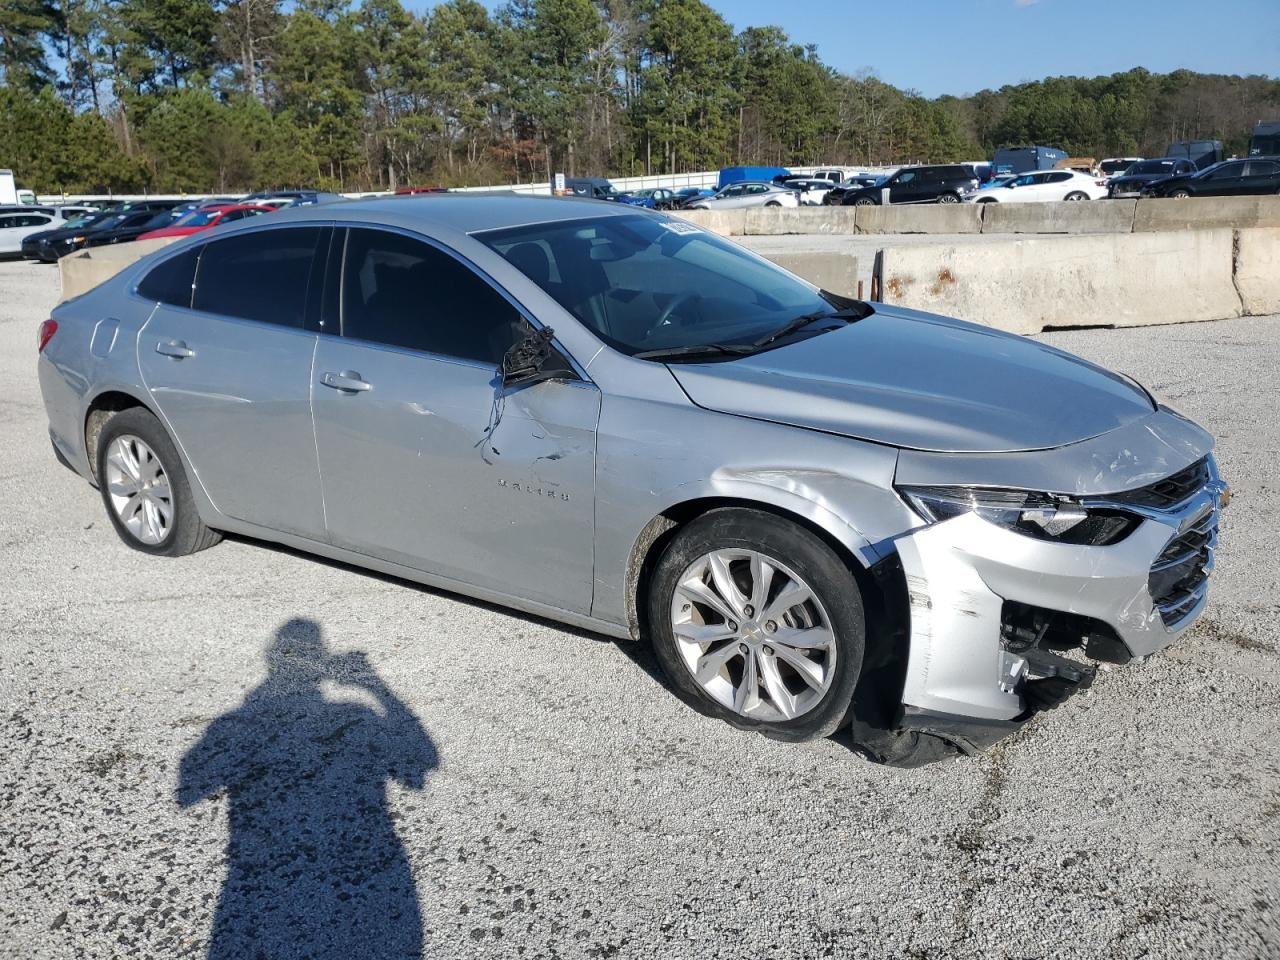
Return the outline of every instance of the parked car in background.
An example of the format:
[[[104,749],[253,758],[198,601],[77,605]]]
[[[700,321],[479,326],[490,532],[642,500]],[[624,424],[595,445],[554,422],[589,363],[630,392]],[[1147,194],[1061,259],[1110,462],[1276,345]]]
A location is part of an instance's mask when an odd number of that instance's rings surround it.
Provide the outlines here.
[[[743,181],[731,183],[710,196],[698,199],[688,204],[688,209],[733,209],[762,206],[775,207],[799,207],[799,192],[771,182]]]
[[[57,210],[54,206],[33,205],[16,203],[10,204],[0,205],[0,213],[38,213],[44,215],[53,216],[57,215]]]
[[[624,204],[652,209],[662,208],[675,198],[675,191],[669,188],[660,187],[656,188],[645,188],[624,192],[617,197],[618,201]]]
[[[1071,170],[1091,176],[1101,176],[1098,167],[1098,161],[1092,157],[1068,157],[1054,164],[1054,170]]]
[[[864,187],[876,186],[887,178],[883,176],[863,175],[855,175],[832,187],[823,197],[822,205],[840,205],[843,201],[844,196],[851,190],[855,190]]]
[[[60,460],[93,486],[122,544],[161,561],[214,546],[224,531],[271,542],[650,645],[675,694],[701,713],[789,742],[828,736],[850,720],[856,690],[860,737],[871,722],[918,733],[893,739],[909,754],[924,731],[942,731],[972,751],[1093,679],[1084,655],[1119,663],[1156,654],[1184,635],[1206,607],[1220,512],[1227,498],[1208,433],[1128,379],[1048,345],[984,326],[825,292],[687,221],[612,204],[502,195],[491,197],[354,201],[335,211],[301,209],[174,243],[54,310],[39,332],[36,364],[50,438]],[[527,678],[528,658],[513,657],[477,673],[476,687],[501,711],[503,687]],[[104,577],[118,560],[98,548],[88,560]],[[176,604],[173,629],[205,613]],[[133,560],[119,583],[146,576]],[[55,483],[32,494],[71,496]]]
[[[75,217],[90,213],[97,212],[98,208],[89,205],[81,204],[65,204],[55,206],[55,214],[65,220],[69,220]]]
[[[691,187],[684,187],[673,190],[671,197],[665,200],[655,202],[656,209],[670,210],[683,208],[689,203],[701,198],[713,195],[715,191],[709,188]]]
[[[303,206],[340,201],[344,199],[341,195],[329,192],[309,189],[298,189],[294,190],[275,190],[261,191],[238,199],[238,203],[255,204],[261,203],[272,206]]]
[[[1106,158],[1099,162],[1099,171],[1108,178],[1123,174],[1126,171],[1133,165],[1137,163],[1142,162],[1143,158],[1133,157],[1127,158]]]
[[[1127,168],[1123,174],[1111,177],[1107,182],[1108,196],[1112,198],[1138,197],[1145,188],[1158,181],[1174,176],[1188,175],[1196,172],[1195,164],[1185,158],[1167,157],[1165,158],[1141,160]]]
[[[212,204],[190,212],[170,223],[142,234],[137,239],[142,240],[186,236],[228,223],[275,212],[273,207],[256,204]]]
[[[992,176],[1014,173],[1053,169],[1058,162],[1067,158],[1067,152],[1057,148],[1040,146],[1026,146],[1022,147],[1002,147],[996,150],[992,162]]]
[[[1192,197],[1212,197],[1280,194],[1280,157],[1267,157],[1259,156],[1246,159],[1224,161],[1195,173],[1164,179],[1151,184],[1143,190],[1143,196],[1178,199]]]
[[[24,212],[0,212],[0,256],[22,255],[22,242],[32,234],[43,231],[56,230],[66,222],[54,213]]]
[[[888,189],[890,203],[897,204],[930,203],[957,203],[970,198],[978,189],[979,182],[971,168],[960,164],[903,167],[876,184],[845,191],[841,196],[840,202],[845,205],[873,205],[881,203],[882,190]]]
[[[1249,156],[1273,156],[1280,155],[1280,120],[1268,122],[1260,122],[1254,127],[1249,144]]]
[[[1051,170],[1026,173],[1009,178],[1001,186],[981,189],[972,198],[975,203],[1077,201],[1103,198],[1107,196],[1106,180],[1099,176],[1089,175],[1073,170]]]
[[[796,191],[800,194],[800,201],[802,205],[822,205],[827,193],[838,185],[830,180],[821,178],[787,177],[780,185]]]
[[[1221,141],[1215,140],[1188,140],[1170,143],[1165,152],[1165,156],[1186,159],[1191,161],[1197,169],[1204,169],[1224,159],[1223,145]]]
[[[106,242],[121,242],[120,238],[135,239],[138,234],[167,223],[172,208],[178,205],[178,201],[139,201],[70,221],[55,230],[47,230],[29,236],[23,241],[22,250],[24,256],[47,262],[54,262],[61,257],[89,245],[91,240],[102,234]],[[155,227],[145,226],[153,222]]]

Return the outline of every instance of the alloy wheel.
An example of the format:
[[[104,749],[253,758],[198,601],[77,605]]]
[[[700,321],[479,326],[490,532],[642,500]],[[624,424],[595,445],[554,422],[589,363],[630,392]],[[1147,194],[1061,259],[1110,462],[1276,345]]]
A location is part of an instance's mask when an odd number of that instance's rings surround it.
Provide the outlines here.
[[[671,623],[680,657],[698,685],[711,699],[747,718],[770,722],[792,720],[816,708],[830,688],[835,674],[837,647],[832,624],[817,594],[803,579],[782,563],[751,549],[718,549],[694,561],[680,577],[671,601]]]
[[[106,472],[105,481],[111,505],[123,525],[131,535],[144,544],[157,545],[167,537],[172,527],[174,510],[173,497],[167,473],[152,448],[136,436],[122,434],[111,441],[105,457]]]

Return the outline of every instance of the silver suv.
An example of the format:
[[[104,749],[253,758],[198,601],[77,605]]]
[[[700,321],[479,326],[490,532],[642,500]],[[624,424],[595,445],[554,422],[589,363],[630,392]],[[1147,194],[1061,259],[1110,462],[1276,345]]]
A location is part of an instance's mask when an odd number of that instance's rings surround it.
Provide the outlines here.
[[[907,757],[931,736],[966,749],[981,746],[1088,681],[1090,661],[1153,654],[1186,629],[1203,608],[1224,491],[1206,432],[1128,380],[1049,346],[975,325],[825,293],[732,243],[668,215],[573,199],[447,196],[310,207],[179,241],[57,309],[40,331],[39,375],[56,453],[100,491],[112,524],[130,547],[172,557],[212,546],[224,530],[275,542],[624,638],[649,639],[676,693],[701,712],[786,740],[820,737],[853,720],[856,737],[883,758]]]

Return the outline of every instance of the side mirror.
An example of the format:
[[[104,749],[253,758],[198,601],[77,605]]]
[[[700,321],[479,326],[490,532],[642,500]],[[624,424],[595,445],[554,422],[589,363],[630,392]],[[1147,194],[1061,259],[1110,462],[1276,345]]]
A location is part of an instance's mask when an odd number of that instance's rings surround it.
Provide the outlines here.
[[[550,326],[530,331],[527,335],[513,344],[505,354],[500,369],[503,387],[530,385],[539,382],[559,379],[563,380],[578,379],[562,356],[550,345],[555,332]]]

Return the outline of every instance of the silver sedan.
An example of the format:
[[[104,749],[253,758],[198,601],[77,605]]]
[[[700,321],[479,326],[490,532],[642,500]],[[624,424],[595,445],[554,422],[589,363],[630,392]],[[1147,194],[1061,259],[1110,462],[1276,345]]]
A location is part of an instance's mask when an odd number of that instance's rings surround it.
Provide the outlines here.
[[[179,241],[57,309],[40,330],[39,376],[56,455],[97,488],[123,542],[150,555],[178,556],[212,546],[225,531],[260,538],[653,646],[675,693],[697,710],[786,741],[827,735],[847,722],[875,755],[904,761],[926,744],[975,749],[1089,681],[1089,659],[1123,660],[1156,652],[1180,635],[1203,609],[1224,491],[1205,432],[1130,381],[1045,345],[970,324],[829,294],[684,220],[619,205],[547,198],[442,196],[431,201],[379,199],[305,208]]]
[[[733,209],[762,206],[771,207],[798,207],[800,203],[800,194],[798,190],[772,183],[752,181],[744,181],[726,185],[711,196],[689,204],[689,209]]]

